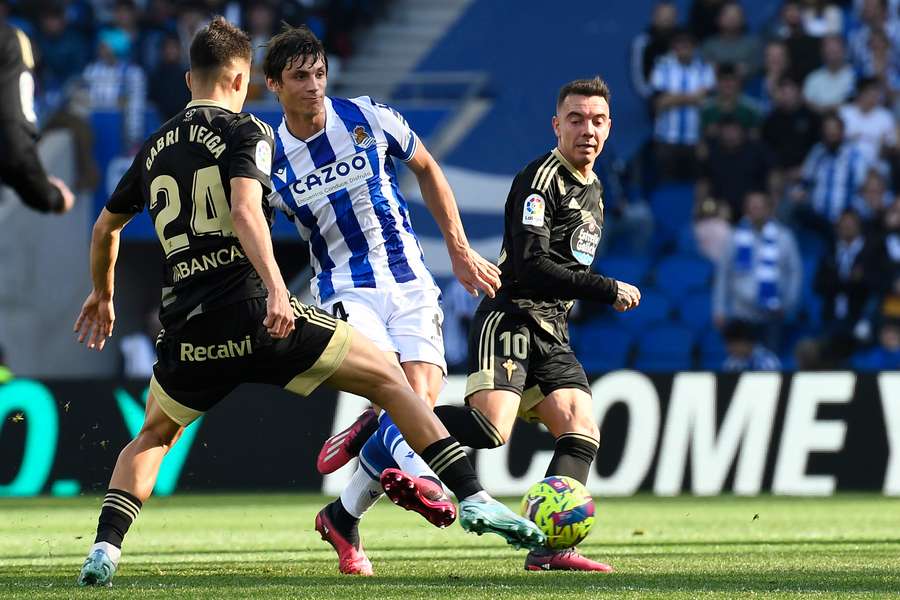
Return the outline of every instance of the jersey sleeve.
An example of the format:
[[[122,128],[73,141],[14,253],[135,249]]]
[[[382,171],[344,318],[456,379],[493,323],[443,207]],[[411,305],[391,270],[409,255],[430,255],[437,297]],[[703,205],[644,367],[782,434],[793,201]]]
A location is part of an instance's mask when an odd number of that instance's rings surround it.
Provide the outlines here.
[[[388,147],[388,154],[406,162],[412,159],[419,144],[418,137],[401,114],[390,106],[381,103],[373,102],[374,111],[387,139]]]
[[[275,147],[273,130],[270,126],[252,115],[248,115],[237,124],[229,143],[231,151],[228,167],[228,178],[243,177],[258,180],[263,187],[264,196],[268,196],[273,190],[273,185],[271,179],[271,173]]]
[[[141,169],[145,152],[141,151],[136,156],[131,165],[119,182],[106,204],[106,209],[110,212],[120,214],[134,214],[142,212],[145,202],[141,187]]]

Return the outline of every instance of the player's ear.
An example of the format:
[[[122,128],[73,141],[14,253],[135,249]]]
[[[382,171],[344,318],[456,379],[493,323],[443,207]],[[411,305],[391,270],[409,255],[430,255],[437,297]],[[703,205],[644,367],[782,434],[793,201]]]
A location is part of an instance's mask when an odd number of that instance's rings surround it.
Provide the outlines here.
[[[240,71],[235,73],[232,82],[232,89],[236,92],[241,92],[245,84],[244,77],[244,73]]]
[[[281,86],[279,82],[275,81],[272,77],[266,77],[266,85],[269,91],[276,94],[280,91]]]
[[[559,137],[560,133],[559,132],[559,124],[560,122],[558,116],[554,115],[552,118],[552,127],[556,136]]]
[[[185,78],[186,84],[189,90],[193,91],[192,88],[192,84],[191,71],[187,71],[186,73],[185,71]]]

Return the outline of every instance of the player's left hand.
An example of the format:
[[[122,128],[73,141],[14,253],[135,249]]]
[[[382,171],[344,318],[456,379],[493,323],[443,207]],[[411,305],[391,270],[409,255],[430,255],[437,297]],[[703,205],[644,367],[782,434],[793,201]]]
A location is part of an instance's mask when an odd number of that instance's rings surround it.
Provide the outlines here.
[[[500,269],[494,264],[480,256],[475,250],[469,247],[465,253],[451,254],[452,269],[455,276],[467,291],[476,298],[480,289],[492,299],[501,285],[500,278]]]
[[[106,339],[112,335],[115,316],[112,296],[106,298],[95,290],[86,299],[74,326],[74,332],[78,335],[78,343],[83,343],[87,338],[87,347],[101,352],[105,345]]]

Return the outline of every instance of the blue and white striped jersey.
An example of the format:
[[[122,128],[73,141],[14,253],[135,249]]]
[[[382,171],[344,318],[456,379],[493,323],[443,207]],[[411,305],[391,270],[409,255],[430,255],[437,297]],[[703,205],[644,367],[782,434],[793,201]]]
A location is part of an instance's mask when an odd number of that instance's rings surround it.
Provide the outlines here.
[[[307,140],[299,140],[291,134],[284,119],[277,131],[275,157],[272,172],[274,192],[268,197],[271,204],[285,212],[295,223],[302,238],[309,242],[315,276],[311,283],[312,294],[320,304],[346,288],[384,288],[418,280],[433,286],[434,281],[424,262],[421,247],[413,230],[407,204],[400,192],[394,159],[409,161],[417,150],[418,138],[401,115],[393,109],[364,96],[352,99],[325,97],[326,124],[324,129]]]
[[[715,84],[715,73],[708,63],[697,57],[685,66],[670,52],[659,58],[656,62],[650,77],[651,86],[655,93],[682,94],[694,94],[702,91],[710,92]],[[700,136],[700,108],[696,105],[684,105],[660,111],[656,116],[654,128],[654,136],[657,140],[672,144],[697,144]]]
[[[811,206],[818,214],[833,222],[837,221],[840,215],[846,208],[851,207],[853,198],[864,181],[869,165],[864,155],[856,145],[844,142],[835,152],[829,151],[823,143],[816,144],[809,153],[802,167],[802,178],[810,193]]]

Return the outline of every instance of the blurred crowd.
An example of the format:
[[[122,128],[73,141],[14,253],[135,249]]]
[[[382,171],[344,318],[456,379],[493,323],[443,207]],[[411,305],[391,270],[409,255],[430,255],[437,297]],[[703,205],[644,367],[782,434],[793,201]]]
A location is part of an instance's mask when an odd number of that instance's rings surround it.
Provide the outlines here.
[[[771,22],[753,30],[747,26],[742,3],[728,0],[694,0],[687,15],[680,15],[675,2],[656,3],[649,26],[633,41],[631,66],[635,88],[646,99],[653,123],[652,140],[643,156],[648,187],[693,185],[693,240],[698,251],[716,264],[711,306],[715,325],[727,340],[731,356],[725,368],[775,368],[786,355],[796,368],[856,367],[867,370],[900,367],[900,202],[900,154],[897,137],[900,95],[900,0],[786,0]],[[804,283],[812,288],[814,295],[804,299]]]
[[[353,54],[353,32],[374,20],[387,0],[0,0],[0,18],[20,28],[30,37],[36,56],[36,96],[42,115],[48,117],[69,104],[75,105],[75,111],[118,109],[123,111],[127,147],[143,141],[145,111],[149,104],[157,109],[163,121],[181,110],[190,98],[184,82],[189,44],[194,34],[213,14],[221,14],[250,32],[256,52],[248,101],[269,100],[260,68],[265,42],[279,30],[282,21],[294,25],[305,23],[325,42],[332,54],[332,70],[340,69],[340,60]]]

